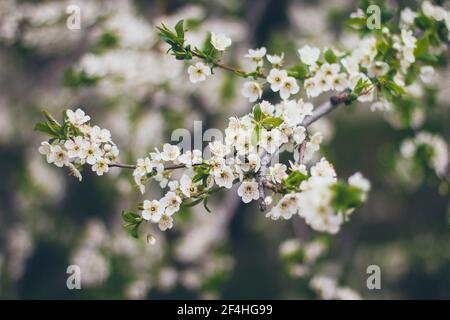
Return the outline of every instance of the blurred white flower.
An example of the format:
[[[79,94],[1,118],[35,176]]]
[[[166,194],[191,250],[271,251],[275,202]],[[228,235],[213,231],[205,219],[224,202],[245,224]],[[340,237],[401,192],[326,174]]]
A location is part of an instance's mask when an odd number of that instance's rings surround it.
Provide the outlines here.
[[[318,59],[320,54],[320,50],[317,48],[306,45],[299,49],[298,48],[298,53],[299,53],[301,61],[306,64],[309,65],[313,65]]]
[[[211,32],[211,43],[214,47],[216,49],[220,51],[225,51],[227,47],[229,47],[232,43],[231,39],[224,35],[223,33],[217,34],[213,32]]]

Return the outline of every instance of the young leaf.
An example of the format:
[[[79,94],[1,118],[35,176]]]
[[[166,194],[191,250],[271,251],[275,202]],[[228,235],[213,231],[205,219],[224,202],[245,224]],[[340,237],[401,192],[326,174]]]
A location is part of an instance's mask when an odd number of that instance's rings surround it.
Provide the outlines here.
[[[301,63],[287,69],[288,71],[288,75],[293,77],[299,80],[303,80],[308,74],[309,73],[309,69],[307,65]]]
[[[259,126],[255,126],[253,131],[252,132],[251,139],[251,143],[253,146],[257,146],[260,138],[260,128]]]
[[[302,173],[298,171],[294,171],[289,174],[289,175],[284,181],[285,186],[290,189],[295,189],[299,186],[302,181],[307,179],[307,176]]]
[[[334,54],[333,50],[329,49],[325,52],[324,56],[326,61],[330,64],[336,63],[337,59],[336,55]]]
[[[385,86],[395,95],[398,96],[405,94],[405,90],[394,82],[392,81],[388,81]]]
[[[139,228],[142,222],[143,221],[133,224],[128,224],[124,225],[125,230],[127,230],[130,235],[135,238],[138,238],[139,236]]]
[[[274,128],[279,126],[283,123],[283,119],[282,119],[278,117],[268,117],[263,120],[263,124],[265,127]]]
[[[262,112],[261,109],[260,104],[256,104],[253,109],[253,112],[254,120],[258,122],[260,121],[262,116]]]
[[[125,222],[134,224],[135,223],[142,220],[142,219],[139,214],[134,213],[132,212],[126,211],[122,211],[122,218]]]
[[[44,133],[54,138],[59,138],[59,134],[55,132],[49,127],[47,123],[42,122],[38,122],[34,127],[34,130],[37,131]]]
[[[356,208],[362,205],[362,191],[355,187],[350,186],[340,182],[337,182],[332,188],[333,192],[333,196],[332,205],[335,210],[344,212],[345,211],[352,208]]]
[[[418,40],[416,44],[416,48],[414,50],[414,56],[417,58],[421,57],[426,54],[427,54],[429,46],[429,37],[427,33],[426,33]]]
[[[175,26],[175,30],[179,39],[183,39],[184,41],[184,20],[179,20]]]

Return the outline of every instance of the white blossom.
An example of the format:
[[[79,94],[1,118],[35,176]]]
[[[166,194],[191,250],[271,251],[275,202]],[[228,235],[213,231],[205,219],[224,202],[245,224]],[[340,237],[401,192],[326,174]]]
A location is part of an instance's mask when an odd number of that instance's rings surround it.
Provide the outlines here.
[[[271,167],[269,169],[269,174],[272,181],[272,182],[276,183],[280,183],[288,176],[286,172],[287,170],[287,166],[283,164],[278,163]]]
[[[299,55],[302,62],[308,65],[313,65],[318,59],[320,54],[320,50],[317,48],[311,47],[307,45],[304,46],[298,50]]]
[[[226,187],[224,188],[229,189],[233,186],[234,176],[232,170],[228,167],[224,166],[220,171],[215,172],[214,177],[216,184],[220,187]]]
[[[194,150],[192,151],[188,150],[183,154],[178,157],[178,161],[182,164],[186,165],[186,167],[190,167],[193,165],[200,164],[202,161],[202,154],[200,150]]]
[[[42,142],[41,141],[41,145],[38,149],[39,153],[46,156],[46,159],[48,163],[52,163],[54,160],[53,151],[53,147],[46,141]]]
[[[49,163],[53,163],[57,166],[59,167],[63,167],[67,163],[69,159],[66,151],[65,151],[58,145],[53,147],[52,148],[51,153],[48,159],[50,159],[48,161]]]
[[[173,227],[173,218],[168,214],[166,209],[166,213],[163,214],[160,219],[158,223],[158,226],[161,231],[164,231]]]
[[[223,33],[217,34],[213,32],[211,32],[211,43],[214,47],[216,49],[220,51],[225,51],[232,43],[231,39],[229,38],[224,34]]]
[[[160,200],[160,202],[165,208],[165,214],[169,216],[173,215],[175,212],[179,211],[180,205],[182,201],[180,197],[175,194],[177,193],[170,191]]]
[[[159,201],[155,200],[150,201],[148,200],[144,200],[143,205],[143,209],[141,213],[143,219],[154,222],[155,223],[159,222],[164,212],[164,208]]]
[[[176,161],[178,158],[180,154],[180,151],[178,147],[167,143],[163,145],[163,150],[161,153],[161,159],[165,161]]]
[[[253,181],[246,181],[242,182],[238,189],[238,194],[242,199],[243,203],[248,203],[259,198],[258,183]]]
[[[202,63],[202,62],[198,62],[194,65],[189,66],[188,70],[189,78],[192,83],[200,82],[206,80],[206,77],[211,75],[211,69],[207,66]]]
[[[424,1],[421,7],[425,15],[434,19],[438,21],[441,21],[445,20],[448,14],[443,7],[435,6],[429,1]]]
[[[279,130],[275,129],[269,130],[264,130],[264,128],[261,132],[260,145],[269,153],[274,153],[278,150],[280,145],[281,145],[281,135]]]
[[[78,108],[75,112],[69,109],[66,112],[66,114],[70,123],[76,127],[79,127],[90,120],[90,116],[84,114],[86,113],[82,110]]]
[[[299,87],[295,78],[291,77],[286,77],[280,87],[280,96],[283,100],[288,99],[291,94],[295,94],[299,92]]]
[[[185,196],[189,198],[190,197],[197,193],[197,189],[196,185],[192,182],[192,180],[188,175],[184,174],[180,180],[180,189]]]
[[[85,151],[86,157],[86,161],[88,164],[93,165],[102,157],[102,151],[97,144],[93,143],[92,143],[87,146],[86,147]]]
[[[241,92],[244,97],[248,98],[250,102],[254,102],[262,97],[262,89],[259,83],[258,83],[254,81],[248,81],[244,83],[244,84]]]
[[[269,102],[265,100],[264,100],[259,104],[262,112],[267,115],[272,116],[275,110],[275,109],[274,105]]]
[[[369,67],[368,72],[370,77],[374,77],[375,76],[380,77],[384,76],[388,73],[389,69],[389,65],[385,62],[381,61],[376,61]]]
[[[271,55],[267,54],[267,60],[274,66],[280,67],[283,64],[284,54],[283,52],[281,55]]]
[[[414,23],[414,19],[418,16],[417,12],[412,11],[410,8],[405,8],[405,9],[401,11],[401,21],[404,25],[408,26],[412,26]]]
[[[69,158],[77,158],[85,159],[86,157],[86,149],[88,148],[89,144],[90,143],[85,140],[84,140],[82,136],[77,136],[72,140],[67,140],[64,145],[67,150]]]
[[[322,91],[318,84],[317,79],[315,78],[309,78],[304,81],[304,87],[306,91],[308,97],[317,97]]]
[[[433,67],[431,66],[422,66],[420,69],[420,76],[421,80],[425,83],[431,83],[435,75],[435,71]]]
[[[247,58],[251,59],[254,64],[258,67],[262,66],[263,62],[263,60],[262,60],[265,55],[267,50],[266,49],[265,47],[260,47],[262,48],[254,49],[249,49],[247,54],[244,55],[245,58]]]
[[[364,178],[360,172],[358,172],[349,177],[348,181],[349,185],[350,185],[362,190],[362,191],[366,193],[369,192],[369,191],[371,187],[370,181]]]
[[[267,80],[270,84],[272,86],[270,86],[272,91],[277,92],[282,88],[284,82],[287,80],[288,76],[287,72],[284,70],[275,69],[271,69],[268,76],[267,75]]]
[[[92,170],[99,176],[101,176],[109,171],[109,168],[110,160],[101,158],[96,161],[96,163],[92,166]]]

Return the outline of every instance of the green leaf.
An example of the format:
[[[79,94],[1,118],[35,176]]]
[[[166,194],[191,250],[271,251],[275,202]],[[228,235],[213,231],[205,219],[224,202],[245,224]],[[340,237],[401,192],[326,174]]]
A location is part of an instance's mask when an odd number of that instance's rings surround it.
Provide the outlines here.
[[[135,224],[128,224],[124,225],[125,230],[127,230],[130,235],[135,238],[138,238],[139,236],[139,228],[142,222],[142,221]]]
[[[332,49],[328,49],[325,53],[324,56],[326,61],[330,64],[336,63],[337,59],[337,58]]]
[[[142,217],[139,214],[128,211],[122,211],[122,218],[125,222],[130,223],[136,223],[140,221],[142,221]]]
[[[177,34],[177,37],[184,40],[184,20],[179,20],[175,26],[175,30]]]
[[[437,26],[436,24],[436,32],[438,36],[442,42],[446,42],[448,38],[449,34],[449,32],[447,28],[445,23],[441,22],[438,22]]]
[[[65,110],[62,112],[62,116],[63,122],[64,124],[68,122],[67,110]]]
[[[76,88],[84,86],[93,86],[98,82],[99,78],[97,77],[89,76],[84,70],[78,71],[77,72],[74,68],[70,68],[66,70],[64,74],[63,85],[69,87]]]
[[[289,174],[289,175],[284,181],[285,186],[289,189],[295,189],[299,186],[302,181],[307,179],[308,177],[299,171],[294,171]]]
[[[56,119],[49,113],[46,111],[42,111],[42,113],[47,120],[51,125],[54,125],[60,127],[60,125]]]
[[[386,87],[382,86],[384,87],[381,87],[381,92],[384,98],[388,101],[392,101],[393,97],[393,94],[392,96],[390,89],[389,91]]]
[[[260,104],[256,104],[253,109],[253,116],[255,121],[260,122],[260,121],[262,117],[262,113],[261,109]]]
[[[366,26],[366,22],[367,18],[365,17],[354,17],[346,20],[346,24],[351,27],[359,29],[363,28]]]
[[[430,44],[429,41],[429,37],[427,33],[425,33],[416,43],[416,47],[414,50],[414,55],[417,59],[418,58],[428,53],[428,49]]]
[[[392,81],[390,81],[385,84],[385,85],[394,95],[399,96],[405,94],[405,90],[394,82]]]
[[[283,119],[282,119],[278,117],[267,117],[269,118],[265,118],[262,123],[263,123],[264,126],[270,128],[274,128],[279,126],[283,123]]]
[[[414,64],[409,67],[405,76],[405,85],[408,86],[412,84],[415,80],[417,76],[417,74]]]
[[[253,146],[257,146],[259,142],[260,138],[260,128],[259,126],[255,126],[252,132],[251,139],[251,143]]]
[[[425,16],[426,15],[421,14],[414,19],[414,24],[421,29],[424,30],[428,29],[432,24],[432,20]]]
[[[54,138],[58,138],[60,137],[58,133],[53,131],[48,125],[48,124],[43,122],[39,122],[34,126],[34,130],[40,132],[44,133]]]
[[[194,183],[202,180],[208,177],[210,168],[206,168],[201,166],[196,166],[194,170],[196,174],[194,176],[192,179],[192,180]]]
[[[369,80],[363,80],[363,78],[360,78],[354,88],[348,102],[349,104],[356,100],[363,90],[367,89],[370,85],[370,84]]]
[[[122,218],[126,223],[123,227],[132,237],[137,238],[138,238],[138,234],[139,228],[141,224],[143,221],[143,219],[139,214],[128,211],[122,211]]]
[[[384,38],[381,38],[377,43],[377,48],[382,54],[386,54],[389,48],[389,46],[387,42]]]
[[[439,60],[440,59],[436,56],[432,54],[428,53],[427,53],[417,57],[418,62],[419,61],[422,61],[428,63],[437,63]]]
[[[305,64],[303,64],[301,63],[287,69],[288,73],[288,75],[293,77],[299,80],[303,80],[309,73],[309,67]]]
[[[357,187],[350,186],[341,182],[338,182],[332,187],[333,195],[332,205],[335,210],[339,212],[339,211],[344,212],[349,209],[358,207],[362,205],[363,193],[360,189],[356,188]]]
[[[98,39],[91,51],[98,54],[103,52],[109,49],[115,48],[119,43],[119,38],[115,33],[111,32],[104,32]]]

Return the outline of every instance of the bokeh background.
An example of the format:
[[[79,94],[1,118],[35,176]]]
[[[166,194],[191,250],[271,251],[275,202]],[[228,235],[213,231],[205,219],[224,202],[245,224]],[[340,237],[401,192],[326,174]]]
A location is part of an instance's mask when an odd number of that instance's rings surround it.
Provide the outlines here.
[[[189,82],[184,64],[165,54],[167,47],[158,40],[154,27],[163,21],[171,27],[180,19],[186,19],[190,30],[187,36],[191,43],[201,45],[209,31],[223,32],[233,39],[233,47],[225,58],[229,64],[245,66],[243,55],[248,49],[265,45],[272,54],[286,51],[286,61],[295,61],[297,48],[306,43],[321,47],[356,47],[359,35],[344,25],[346,18],[358,8],[359,2],[347,0],[319,1],[270,0],[126,1],[35,1],[1,0],[0,5],[0,299],[122,299],[197,298],[308,299],[325,298],[316,288],[320,278],[332,279],[350,297],[373,299],[450,299],[450,235],[448,182],[437,180],[426,172],[409,170],[399,158],[399,143],[421,129],[440,134],[448,143],[449,135],[450,80],[448,67],[444,67],[434,85],[422,90],[420,103],[412,111],[412,120],[405,125],[395,113],[371,112],[368,105],[345,106],[313,126],[325,134],[325,142],[321,152],[335,163],[338,175],[345,178],[359,170],[372,181],[372,188],[367,204],[356,212],[338,235],[331,237],[314,232],[297,217],[288,221],[271,221],[255,205],[243,205],[234,192],[218,194],[211,202],[212,214],[200,206],[179,213],[173,230],[157,236],[157,245],[148,245],[144,236],[135,241],[122,229],[121,210],[132,208],[141,198],[129,172],[113,169],[104,178],[85,171],[82,184],[62,170],[47,164],[37,149],[44,136],[33,131],[33,125],[41,119],[40,110],[47,110],[58,116],[66,108],[82,107],[98,125],[109,128],[120,149],[122,162],[131,162],[170,139],[171,132],[177,128],[193,129],[194,120],[203,120],[203,128],[224,128],[230,115],[244,115],[252,106],[240,94],[241,80],[219,70],[209,81],[194,85]],[[67,290],[66,270],[69,264],[78,264],[82,271],[82,290]],[[68,4],[77,4],[81,9],[81,30],[69,30],[66,26]],[[368,265],[378,265],[381,269],[381,290],[367,290]],[[386,1],[395,10],[408,5],[416,9],[421,1]],[[158,186],[154,185],[147,194],[159,196]],[[313,102],[317,105],[328,97],[322,97]]]

